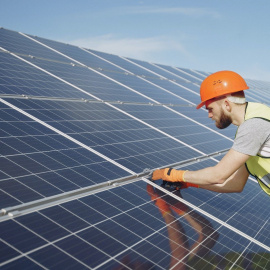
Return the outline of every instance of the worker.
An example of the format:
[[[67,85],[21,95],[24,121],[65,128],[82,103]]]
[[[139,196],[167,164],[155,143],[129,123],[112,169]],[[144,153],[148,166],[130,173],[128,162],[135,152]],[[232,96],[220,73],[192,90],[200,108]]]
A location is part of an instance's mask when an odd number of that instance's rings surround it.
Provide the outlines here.
[[[215,121],[216,126],[220,129],[226,128],[231,124],[238,126],[235,138],[232,147],[221,160],[214,166],[195,171],[177,170],[172,168],[158,169],[153,172],[152,176],[152,180],[162,179],[171,182],[182,182],[184,187],[198,187],[217,192],[241,192],[246,184],[249,174],[253,175],[257,180],[262,189],[270,196],[270,107],[260,103],[250,102],[246,102],[244,91],[249,89],[244,79],[238,74],[232,71],[219,71],[208,76],[202,83],[200,89],[201,103],[196,107],[198,109],[205,105],[209,118]]]

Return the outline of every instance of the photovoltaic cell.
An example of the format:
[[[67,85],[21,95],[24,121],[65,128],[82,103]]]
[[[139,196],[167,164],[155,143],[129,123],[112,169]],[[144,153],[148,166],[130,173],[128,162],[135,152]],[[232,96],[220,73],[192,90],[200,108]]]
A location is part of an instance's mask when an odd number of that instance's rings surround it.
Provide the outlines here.
[[[232,266],[231,256],[234,256],[234,261],[239,258],[239,254],[245,251],[247,263],[257,263],[248,257],[247,253],[251,256],[255,254],[262,260],[267,258],[265,250],[239,235],[199,212],[193,210],[186,205],[155,189],[150,190],[148,185],[142,182],[134,184],[130,184],[99,193],[93,195],[36,212],[17,217],[12,220],[1,222],[1,234],[4,244],[8,242],[9,246],[3,245],[3,250],[12,251],[15,256],[6,266],[12,265],[16,267],[21,261],[23,256],[27,252],[28,263],[37,261],[44,267],[60,268],[70,262],[80,268],[87,267],[96,267],[108,270],[111,266],[130,266],[133,270],[135,266],[144,266],[146,270],[154,266],[161,269],[167,269],[172,266],[181,265],[197,268],[207,269],[211,267]],[[163,217],[156,199],[164,200],[170,207],[170,214]],[[93,207],[100,204],[93,204],[97,199],[104,202],[102,207]],[[20,237],[16,239],[12,237],[14,231],[20,232]],[[121,196],[127,193],[131,201]],[[237,265],[243,265],[242,259]],[[58,261],[55,257],[64,259]],[[2,234],[3,230],[9,234]],[[71,226],[70,222],[75,225],[76,227]],[[265,267],[268,262],[264,262]]]
[[[89,53],[89,50],[81,48],[67,44],[65,44],[51,40],[46,39],[37,37],[29,36],[32,38],[50,47],[76,60],[85,65],[94,69],[100,70],[101,69],[109,71],[118,72],[120,72],[122,69],[95,56],[91,53]]]
[[[1,269],[186,269],[268,269],[270,260],[269,215],[268,198],[253,178],[249,179],[243,191],[235,194],[220,194],[201,189],[191,188],[174,191],[161,185],[162,181],[151,182],[141,176],[144,170],[180,163],[177,168],[197,170],[217,164],[232,145],[236,128],[231,126],[223,131],[217,129],[205,109],[196,110],[193,106],[200,102],[199,89],[201,81],[210,73],[156,64],[134,59],[129,59],[106,53],[85,49],[8,30],[1,28],[0,33],[0,125],[0,204],[1,208],[0,231]],[[270,83],[251,80],[247,80],[250,87],[246,94],[248,100],[266,103]],[[210,156],[205,155],[220,152],[224,154]]]
[[[63,98],[86,98],[91,99],[91,97],[60,81],[30,65],[6,53],[0,52],[0,93],[10,95],[24,95],[41,96],[45,96]]]
[[[194,150],[178,141],[177,141],[130,117],[105,104],[101,103],[70,102],[60,101],[20,100],[10,99],[9,102],[34,116],[75,139],[125,166],[135,172],[140,173],[146,168],[151,167],[156,167],[175,162],[175,160],[180,160],[193,157],[197,155]],[[164,153],[162,162],[154,157],[158,154]],[[66,165],[70,166],[72,162]]]
[[[156,78],[160,78],[160,76],[150,71],[151,70],[144,69],[137,65],[135,65],[129,61],[119,56],[101,52],[90,50],[89,49],[87,50],[111,62],[129,71],[138,76],[152,77]]]
[[[231,140],[227,140],[219,133],[213,132],[213,129],[209,130],[203,126],[198,125],[200,122],[199,118],[197,123],[192,121],[188,118],[184,116],[188,110],[192,110],[192,108],[178,107],[176,111],[181,114],[176,114],[174,111],[174,107],[169,110],[163,107],[159,106],[151,106],[129,105],[117,105],[117,107],[140,119],[166,133],[170,135],[188,145],[194,147],[198,150],[203,152],[207,154],[229,148],[232,144]],[[194,117],[193,120],[197,120]]]
[[[34,42],[17,32],[8,30],[2,28],[0,29],[1,33],[1,36],[0,47],[11,52],[16,54],[20,54],[22,56],[30,56],[39,57],[45,59],[50,59],[55,61],[55,62],[59,61],[62,62],[71,63],[66,58],[49,50],[42,46]]]
[[[83,148],[60,135],[45,127],[36,121],[32,121],[27,117],[1,103],[1,114],[0,118],[2,135],[1,136],[0,160],[1,160],[1,176],[0,186],[5,195],[1,201],[1,208],[35,200],[69,191],[102,182],[108,177],[107,181],[124,176],[129,174],[116,166],[116,171],[111,171],[111,166],[107,161]],[[99,167],[100,171],[93,171],[95,165]]]
[[[189,81],[191,81],[199,85],[200,85],[203,80],[204,79],[198,76],[198,75],[193,73],[193,72],[186,69],[180,68],[175,68],[168,66],[159,64],[160,67],[179,75],[180,76]]]

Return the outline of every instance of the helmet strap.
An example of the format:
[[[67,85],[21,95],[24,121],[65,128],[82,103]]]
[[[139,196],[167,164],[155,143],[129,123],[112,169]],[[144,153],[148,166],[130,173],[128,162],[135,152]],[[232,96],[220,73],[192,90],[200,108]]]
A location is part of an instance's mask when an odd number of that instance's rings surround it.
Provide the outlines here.
[[[229,95],[226,96],[229,101],[237,104],[245,104],[246,102],[246,98],[244,97],[240,97]]]

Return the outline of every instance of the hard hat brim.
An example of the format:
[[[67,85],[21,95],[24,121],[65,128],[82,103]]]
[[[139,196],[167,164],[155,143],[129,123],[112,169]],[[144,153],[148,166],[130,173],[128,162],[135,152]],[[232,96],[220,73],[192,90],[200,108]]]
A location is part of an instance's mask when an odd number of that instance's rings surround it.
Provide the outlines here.
[[[200,109],[201,107],[205,105],[205,101],[202,102],[198,105],[197,105],[196,109]]]

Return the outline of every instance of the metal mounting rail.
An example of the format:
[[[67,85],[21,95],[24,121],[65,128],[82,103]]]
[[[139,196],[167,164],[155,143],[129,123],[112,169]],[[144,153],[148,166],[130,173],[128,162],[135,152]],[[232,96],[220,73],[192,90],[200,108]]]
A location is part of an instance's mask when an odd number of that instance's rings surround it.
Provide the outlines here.
[[[0,94],[0,98],[11,99],[20,99],[35,100],[39,100],[60,101],[74,102],[93,103],[105,103],[114,104],[135,105],[139,105],[158,106],[179,107],[194,107],[197,105],[189,104],[184,104],[164,103],[143,102],[137,102],[114,100],[98,100],[94,99],[76,98],[53,97],[45,96],[36,96],[21,94],[23,95],[13,94]]]
[[[119,186],[131,183],[139,180],[143,177],[149,178],[149,177],[154,169],[145,169],[143,172],[125,177],[113,180],[90,186],[85,188],[79,189],[61,194],[26,203],[19,205],[5,208],[0,211],[0,221],[4,220],[24,214],[50,207],[56,205],[83,197]],[[225,153],[230,149],[224,149],[224,150],[216,152],[206,155],[200,156],[179,162],[171,164],[159,168],[173,167],[177,167],[178,168],[200,162],[214,157]]]

